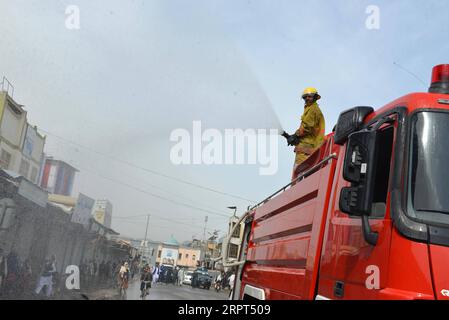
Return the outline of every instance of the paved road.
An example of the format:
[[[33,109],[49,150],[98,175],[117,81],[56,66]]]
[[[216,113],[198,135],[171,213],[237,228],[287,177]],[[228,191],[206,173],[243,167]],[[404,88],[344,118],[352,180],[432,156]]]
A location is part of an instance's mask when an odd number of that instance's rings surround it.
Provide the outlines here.
[[[180,287],[178,286],[161,284],[153,285],[150,291],[149,296],[146,297],[146,300],[228,300],[229,291],[221,291],[218,293],[212,288],[209,290],[205,289],[193,288],[190,286],[184,285]],[[127,296],[128,300],[141,300],[140,295],[140,283],[141,282],[137,281],[130,284],[127,292]]]

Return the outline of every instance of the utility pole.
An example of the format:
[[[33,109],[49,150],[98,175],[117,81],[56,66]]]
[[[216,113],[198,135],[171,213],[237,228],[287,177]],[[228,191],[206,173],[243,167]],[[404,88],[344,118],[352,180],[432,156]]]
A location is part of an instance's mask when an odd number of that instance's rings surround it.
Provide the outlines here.
[[[206,229],[208,218],[208,216],[205,216],[205,223],[203,233],[203,244],[204,248],[203,246],[204,254],[204,264],[206,260],[206,257],[207,245],[205,245],[205,241]]]
[[[147,247],[146,243],[147,245],[147,237],[149,224],[150,216],[149,214],[147,217],[147,222],[146,227],[145,236],[143,244],[143,247],[145,248]],[[144,250],[143,252],[143,249],[141,253],[140,264],[142,264],[142,258]]]

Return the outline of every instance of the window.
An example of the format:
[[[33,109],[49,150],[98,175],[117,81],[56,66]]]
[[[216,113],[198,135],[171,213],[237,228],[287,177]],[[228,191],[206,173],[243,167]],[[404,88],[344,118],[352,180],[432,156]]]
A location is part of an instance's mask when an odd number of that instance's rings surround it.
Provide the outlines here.
[[[229,258],[233,258],[237,259],[238,257],[238,245],[234,244],[230,244],[229,249]]]
[[[181,260],[182,258],[182,253],[179,253],[178,256],[178,260]]]
[[[151,251],[151,256],[154,256],[154,252],[155,250],[153,247]]]
[[[238,225],[235,229],[232,235],[232,237],[238,238],[240,237],[241,225],[242,224],[238,224]]]
[[[412,130],[410,150],[409,187],[408,214],[420,222],[445,226],[449,225],[449,175],[446,162],[449,155],[449,140],[446,136],[449,129],[449,114],[446,112],[419,112],[412,117]]]
[[[158,253],[158,258],[161,258],[161,250],[159,250]]]
[[[5,150],[3,150],[1,151],[0,160],[0,167],[4,168],[5,169],[9,169],[10,164],[11,160],[11,154]]]
[[[36,167],[33,167],[31,171],[30,180],[33,182],[37,182],[36,179],[37,179],[37,175],[38,171]]]
[[[192,261],[195,261],[196,259],[196,255],[193,255],[192,257]]]
[[[371,216],[381,218],[385,216],[390,172],[390,166],[392,154],[394,131],[394,126],[390,126],[380,130],[378,134],[378,160],[376,164],[376,174],[374,186],[373,202]]]
[[[20,165],[19,174],[25,177],[28,177],[28,173],[30,168],[30,163],[27,161],[23,159],[22,158]]]

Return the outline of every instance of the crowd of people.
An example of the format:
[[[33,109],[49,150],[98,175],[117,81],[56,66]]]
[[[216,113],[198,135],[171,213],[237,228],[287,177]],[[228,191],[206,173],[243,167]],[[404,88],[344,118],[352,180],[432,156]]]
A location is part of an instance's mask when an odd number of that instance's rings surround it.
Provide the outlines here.
[[[60,292],[61,277],[57,271],[56,266],[56,256],[54,255],[46,259],[42,268],[36,273],[32,269],[29,259],[22,261],[14,251],[5,256],[0,248],[0,299],[29,299],[41,296],[50,297]]]
[[[79,265],[80,277],[80,287],[86,290],[101,288],[128,288],[128,283],[138,275],[141,285],[139,289],[147,291],[153,285],[160,283],[182,286],[186,270],[179,267],[169,267],[157,264],[152,267],[148,264],[141,266],[138,258],[125,260],[103,260],[99,262],[95,259],[85,260]],[[25,299],[58,297],[64,289],[66,275],[58,274],[57,256],[53,255],[46,259],[40,270],[32,270],[29,260],[21,261],[16,253],[12,251],[8,255],[4,255],[0,247],[0,299]],[[214,283],[220,282],[220,288],[232,287],[232,270],[226,273],[222,272],[215,277]]]
[[[60,269],[55,255],[48,257],[39,269],[33,271],[29,260],[22,261],[14,251],[6,255],[0,247],[0,299],[38,299],[61,298],[64,293],[66,274],[61,274],[57,271]],[[118,287],[117,277],[124,261],[118,260],[114,261],[110,260],[107,261],[103,260],[99,262],[95,259],[87,260],[85,258],[79,266],[80,276],[80,287],[83,291],[100,288]],[[138,262],[136,258],[130,261],[130,277],[134,278],[135,274],[139,273]]]
[[[3,251],[0,247],[0,299],[11,297],[22,297],[31,292],[32,290],[32,272],[29,260],[21,261],[15,252],[11,252],[5,256]]]

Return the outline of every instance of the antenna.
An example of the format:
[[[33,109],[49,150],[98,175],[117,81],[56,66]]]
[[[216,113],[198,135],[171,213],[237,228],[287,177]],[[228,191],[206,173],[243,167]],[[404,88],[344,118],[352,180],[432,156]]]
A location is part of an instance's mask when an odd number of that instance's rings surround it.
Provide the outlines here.
[[[393,62],[394,66],[395,65],[399,68],[413,76],[415,78],[427,88],[427,86],[425,82],[415,74],[407,69],[398,64],[399,63]]]

